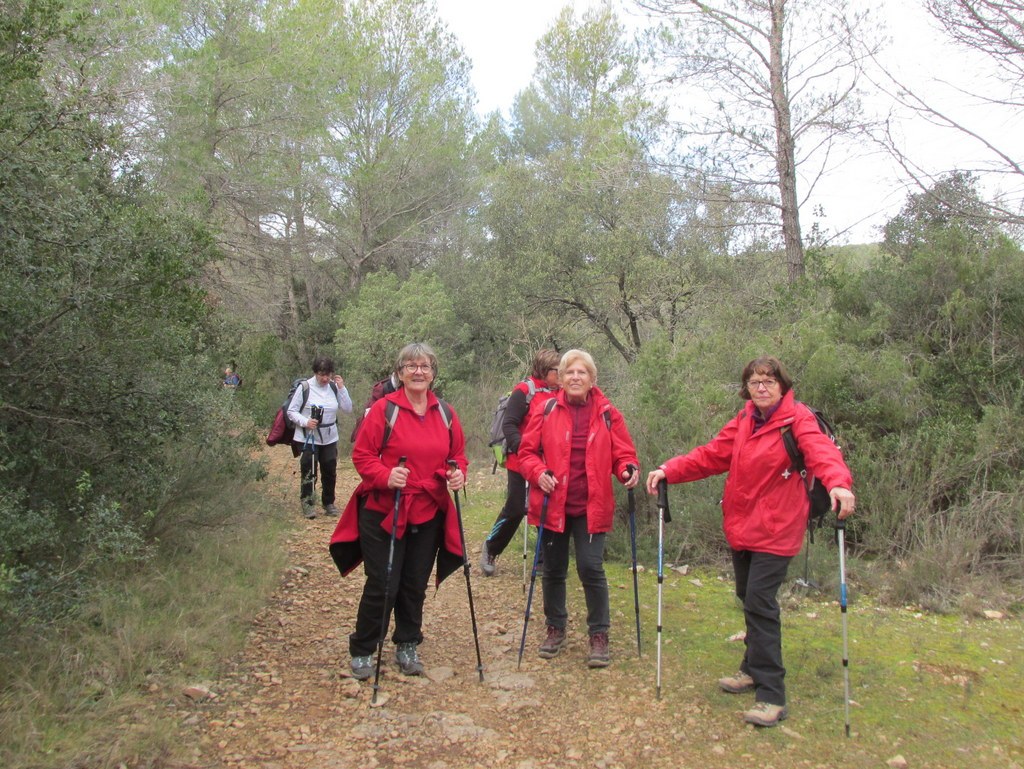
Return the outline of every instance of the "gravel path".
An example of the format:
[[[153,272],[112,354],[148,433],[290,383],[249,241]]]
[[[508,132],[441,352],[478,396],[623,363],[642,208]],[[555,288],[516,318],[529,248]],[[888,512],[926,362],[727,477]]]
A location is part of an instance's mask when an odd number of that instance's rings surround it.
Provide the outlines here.
[[[347,638],[362,587],[361,570],[342,580],[325,548],[336,521],[321,517],[303,523],[288,544],[290,565],[278,590],[255,620],[246,646],[221,680],[208,684],[213,698],[197,704],[189,723],[196,746],[193,767],[245,767],[251,769],[418,767],[429,769],[488,767],[536,769],[572,766],[599,768],[749,766],[754,729],[738,724],[737,714],[709,704],[702,687],[689,687],[657,701],[653,692],[654,646],[638,661],[624,621],[612,639],[613,664],[607,669],[587,669],[585,627],[570,623],[568,647],[554,660],[541,660],[536,653],[544,630],[537,589],[521,671],[516,665],[524,605],[520,559],[508,553],[496,577],[484,579],[474,563],[471,578],[486,680],[479,682],[463,572],[458,571],[426,599],[424,641],[420,648],[428,673],[423,677],[405,677],[396,671],[391,644],[386,645],[378,706],[371,708],[372,681],[358,682],[348,677]],[[287,508],[296,507],[294,465],[287,451],[275,451],[271,457],[272,491]],[[353,469],[339,464],[339,503],[346,499],[356,480]],[[571,623],[579,621],[580,611],[570,609]],[[470,536],[471,554],[480,546]]]

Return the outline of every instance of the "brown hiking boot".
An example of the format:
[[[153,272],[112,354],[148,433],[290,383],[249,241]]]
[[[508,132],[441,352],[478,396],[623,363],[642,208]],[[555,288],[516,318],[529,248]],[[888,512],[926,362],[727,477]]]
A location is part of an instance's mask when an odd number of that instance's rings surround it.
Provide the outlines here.
[[[744,721],[762,727],[774,727],[788,716],[788,709],[784,706],[776,705],[764,702],[757,702],[752,708],[743,714]]]
[[[608,634],[603,632],[599,632],[590,635],[589,642],[589,654],[587,662],[589,668],[598,668],[607,667],[610,663],[609,645]]]
[[[540,647],[539,654],[540,658],[549,659],[555,657],[564,645],[566,640],[566,632],[564,628],[557,628],[553,626],[547,626],[547,635],[545,640]]]
[[[752,690],[755,686],[754,681],[751,676],[739,670],[735,675],[718,679],[718,684],[723,691],[736,694]]]

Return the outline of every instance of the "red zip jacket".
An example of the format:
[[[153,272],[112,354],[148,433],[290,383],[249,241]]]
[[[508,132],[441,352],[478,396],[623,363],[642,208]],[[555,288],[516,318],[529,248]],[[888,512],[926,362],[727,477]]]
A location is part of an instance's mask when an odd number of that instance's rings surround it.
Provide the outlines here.
[[[539,526],[543,495],[537,483],[541,475],[550,469],[559,481],[550,498],[544,526],[556,532],[565,531],[565,511],[572,425],[563,390],[554,397],[555,405],[547,416],[541,408],[530,421],[519,448],[520,472],[530,484],[528,518],[530,525]],[[635,447],[621,414],[595,385],[588,396],[593,399],[586,456],[587,480],[588,484],[587,515],[588,532],[592,534],[604,533],[612,528],[615,505],[611,476],[619,478],[628,465],[640,466]],[[610,417],[610,430],[603,415],[606,411]]]
[[[792,390],[787,392],[766,424],[753,434],[755,405],[750,402],[708,443],[667,461],[661,466],[669,483],[689,482],[728,472],[722,501],[724,533],[730,548],[792,557],[800,551],[807,522],[809,503],[803,480],[790,469],[791,461],[784,444],[781,429],[788,424],[803,455],[809,476],[818,476],[829,490],[838,486],[852,490],[852,476],[839,450],[819,428],[812,412],[795,399]]]
[[[404,387],[375,401],[358,432],[352,454],[353,462],[362,479],[347,503],[330,541],[330,552],[343,576],[349,573],[363,560],[358,541],[358,499],[365,497],[367,508],[381,513],[381,528],[390,534],[392,527],[395,491],[387,486],[391,470],[404,455],[410,475],[400,497],[397,538],[403,538],[407,526],[429,514],[428,507],[441,510],[444,517],[444,546],[438,554],[437,585],[463,562],[462,540],[455,508],[447,487],[447,460],[455,460],[464,474],[468,466],[464,451],[465,437],[458,418],[453,409],[451,431],[446,426],[436,395],[429,392],[427,413],[422,419],[416,414],[407,398]],[[387,444],[381,452],[386,423],[386,401],[394,402],[400,409]]]

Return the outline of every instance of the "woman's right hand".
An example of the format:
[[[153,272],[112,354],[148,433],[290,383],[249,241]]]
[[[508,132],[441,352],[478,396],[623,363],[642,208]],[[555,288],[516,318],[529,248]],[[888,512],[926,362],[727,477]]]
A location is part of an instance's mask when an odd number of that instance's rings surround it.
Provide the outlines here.
[[[406,487],[407,481],[409,474],[409,469],[400,465],[393,467],[389,475],[388,484],[388,488],[397,489],[401,489]]]
[[[306,429],[315,429],[318,425],[318,420],[313,419],[309,419],[306,424]]]
[[[665,472],[661,468],[657,468],[649,473],[646,483],[647,492],[651,495],[656,495],[658,492],[658,483],[666,478]]]
[[[545,494],[551,494],[554,490],[557,484],[557,481],[553,473],[549,471],[545,471],[540,477],[537,482],[538,488]]]

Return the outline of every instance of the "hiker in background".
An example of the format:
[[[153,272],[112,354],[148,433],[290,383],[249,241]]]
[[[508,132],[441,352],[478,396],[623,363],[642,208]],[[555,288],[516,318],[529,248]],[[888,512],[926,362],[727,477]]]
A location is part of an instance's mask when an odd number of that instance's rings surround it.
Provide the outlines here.
[[[464,433],[455,412],[432,392],[439,365],[435,353],[426,343],[411,343],[400,351],[394,369],[400,388],[374,403],[358,432],[351,458],[362,480],[346,506],[331,541],[330,551],[342,575],[347,575],[362,561],[366,578],[349,644],[352,676],[362,681],[374,673],[373,656],[389,622],[384,608],[393,609],[395,629],[392,637],[399,669],[404,675],[420,675],[425,671],[417,649],[422,640],[423,609],[429,578],[436,562],[438,584],[464,563],[459,521],[449,492],[464,488],[467,465]],[[385,603],[385,584],[390,570],[389,598]]]
[[[627,489],[638,485],[639,463],[634,444],[621,414],[596,386],[597,372],[592,356],[583,350],[568,350],[561,358],[558,371],[561,390],[530,420],[519,447],[520,474],[529,482],[529,524],[540,525],[545,496],[549,497],[543,523],[543,603],[548,633],[538,652],[541,658],[554,658],[566,642],[566,590],[570,538],[574,544],[577,573],[584,589],[589,637],[588,667],[606,667],[610,662],[609,645],[610,609],[608,585],[603,566],[606,533],[612,529],[615,505],[611,476],[617,477]]]
[[[321,496],[325,516],[338,516],[335,498],[339,434],[337,424],[338,411],[352,412],[352,402],[342,377],[334,372],[334,360],[325,356],[317,356],[312,365],[314,375],[308,381],[308,396],[303,404],[303,387],[297,388],[287,408],[287,417],[296,427],[292,447],[294,455],[300,457],[300,471],[301,475],[300,494],[303,516],[315,519],[316,511],[313,497],[317,468],[320,476]]]
[[[235,372],[231,366],[224,369],[224,377],[222,387],[225,389],[236,390],[241,384],[241,379]]]
[[[739,396],[748,402],[710,442],[665,462],[647,476],[647,491],[654,495],[662,478],[669,483],[689,482],[728,472],[722,501],[724,533],[731,551],[737,597],[743,602],[746,630],[744,654],[737,674],[719,680],[720,689],[734,694],[754,690],[756,704],[742,715],[746,722],[765,727],[775,726],[788,715],[782,658],[781,613],[776,594],[785,577],[790,560],[799,552],[807,523],[809,502],[803,479],[791,469],[792,461],[784,444],[781,427],[790,429],[803,454],[808,472],[823,480],[841,519],[855,512],[852,476],[837,446],[821,431],[811,410],[794,399],[791,378],[778,358],[767,356],[751,360],[743,370]]]
[[[558,388],[558,372],[559,354],[553,349],[542,349],[534,356],[530,378],[518,383],[513,389],[508,399],[502,425],[506,448],[507,491],[505,502],[481,548],[481,568],[485,576],[492,576],[496,571],[496,558],[505,550],[518,528],[526,512],[526,480],[520,472],[518,453],[523,432],[537,409],[542,407]]]

